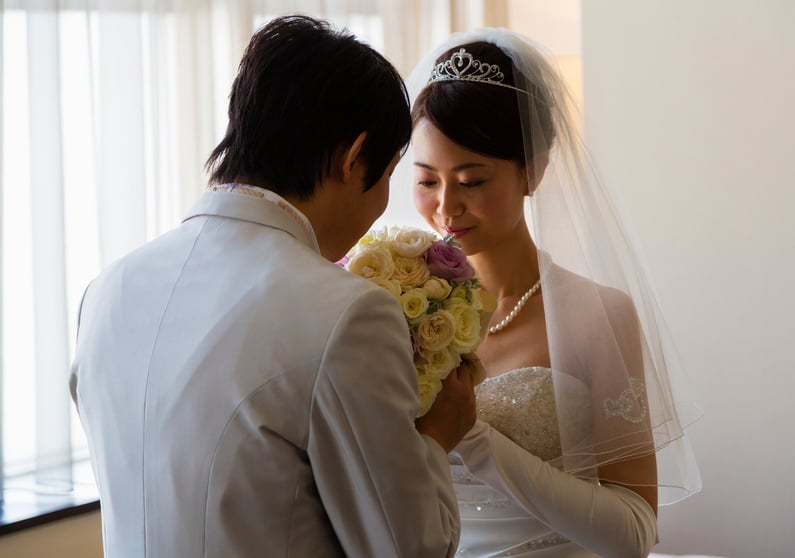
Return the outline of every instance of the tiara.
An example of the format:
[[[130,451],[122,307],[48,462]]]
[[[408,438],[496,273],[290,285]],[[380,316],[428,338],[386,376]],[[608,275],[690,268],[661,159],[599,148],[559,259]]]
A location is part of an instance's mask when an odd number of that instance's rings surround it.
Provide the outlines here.
[[[512,89],[527,94],[525,90],[503,83],[505,76],[498,64],[491,64],[477,60],[462,47],[458,52],[454,52],[447,61],[438,63],[434,68],[429,82],[452,81],[468,81],[499,86]]]

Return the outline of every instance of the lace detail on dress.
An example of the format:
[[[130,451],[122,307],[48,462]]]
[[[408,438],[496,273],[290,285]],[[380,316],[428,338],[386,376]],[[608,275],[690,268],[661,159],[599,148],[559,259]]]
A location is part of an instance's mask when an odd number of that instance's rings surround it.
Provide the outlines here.
[[[607,399],[603,402],[605,415],[608,418],[618,416],[632,423],[640,423],[646,418],[647,410],[643,395],[645,391],[645,384],[639,379],[631,376],[629,387],[623,391],[617,399]]]
[[[546,461],[552,460],[561,456],[561,447],[556,410],[552,373],[550,369],[541,367],[531,367],[516,370],[494,377],[488,378],[475,388],[478,404],[479,418],[531,453]]]
[[[454,453],[449,453],[449,459],[452,481],[456,484],[460,485],[469,484],[483,484],[469,472],[458,455]]]
[[[478,479],[471,474],[456,454],[450,453],[450,471],[454,486],[456,490],[458,503],[460,508],[478,512],[506,508],[512,505],[508,498],[496,491],[491,490],[485,491],[481,490],[485,485]]]

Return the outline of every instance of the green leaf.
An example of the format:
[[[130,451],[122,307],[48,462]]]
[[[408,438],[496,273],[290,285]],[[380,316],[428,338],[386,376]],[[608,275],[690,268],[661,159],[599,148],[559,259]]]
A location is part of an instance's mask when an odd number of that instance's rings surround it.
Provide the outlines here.
[[[442,301],[434,299],[430,299],[428,309],[426,310],[426,314],[430,315],[443,308],[443,305]]]

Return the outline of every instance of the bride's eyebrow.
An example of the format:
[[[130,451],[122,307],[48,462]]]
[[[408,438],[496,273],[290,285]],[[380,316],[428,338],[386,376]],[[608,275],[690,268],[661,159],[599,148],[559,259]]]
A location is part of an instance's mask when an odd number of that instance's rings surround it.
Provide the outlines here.
[[[470,162],[472,163],[464,163],[456,166],[451,169],[454,172],[458,172],[463,170],[467,170],[471,168],[482,168],[487,166],[482,163]],[[432,166],[422,162],[415,162],[414,165],[418,167],[426,169],[431,171],[438,172],[436,168]]]

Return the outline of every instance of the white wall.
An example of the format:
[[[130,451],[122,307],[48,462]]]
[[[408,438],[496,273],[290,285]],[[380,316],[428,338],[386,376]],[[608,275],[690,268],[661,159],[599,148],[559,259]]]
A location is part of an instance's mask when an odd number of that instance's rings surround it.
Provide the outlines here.
[[[795,3],[785,0],[586,0],[582,5],[584,88],[586,133],[604,177],[620,192],[637,231],[665,313],[706,413],[692,429],[692,438],[702,469],[704,490],[681,504],[661,510],[661,552],[718,554],[731,557],[776,558],[795,555],[795,406],[792,402],[795,389],[795,76]]]

